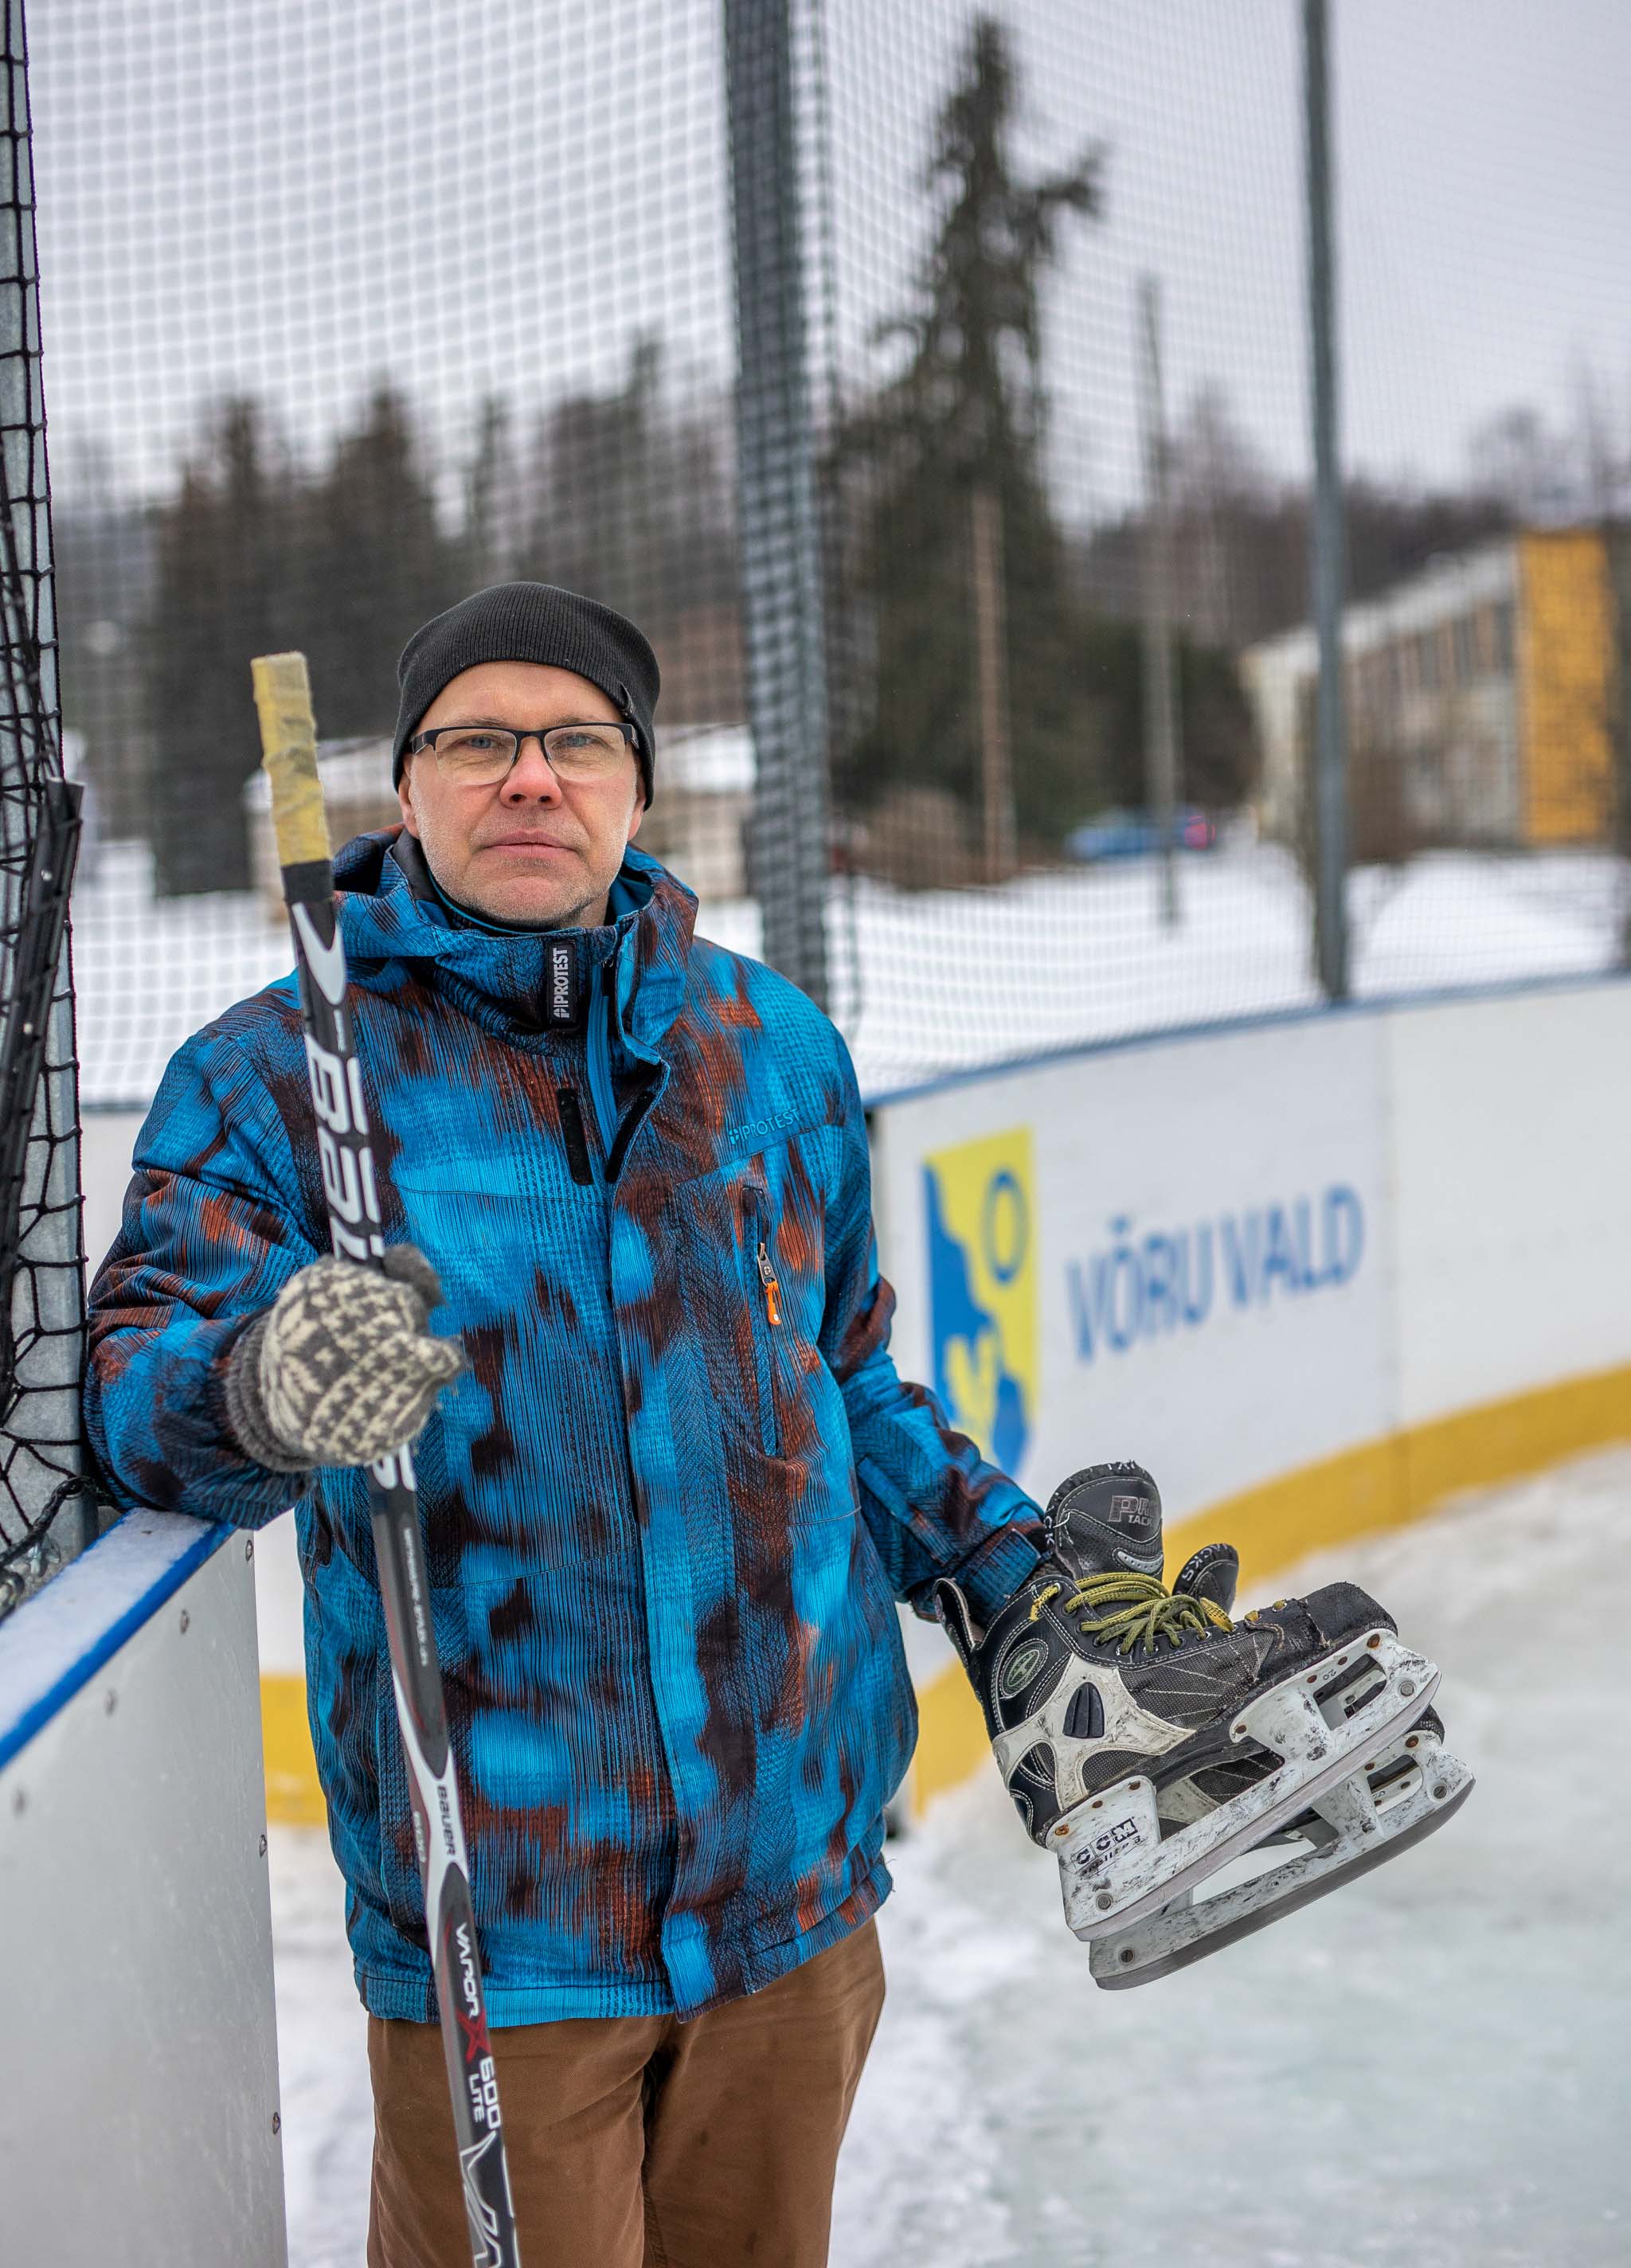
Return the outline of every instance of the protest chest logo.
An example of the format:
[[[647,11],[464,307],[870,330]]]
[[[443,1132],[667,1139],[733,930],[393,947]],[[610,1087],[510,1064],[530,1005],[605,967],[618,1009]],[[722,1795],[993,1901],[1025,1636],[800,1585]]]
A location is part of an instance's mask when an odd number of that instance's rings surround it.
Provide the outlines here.
[[[1031,1135],[1022,1127],[934,1152],[922,1161],[934,1391],[955,1426],[974,1440],[985,1455],[1010,1475],[1017,1472],[1035,1429],[1038,1370],[1037,1265]]]

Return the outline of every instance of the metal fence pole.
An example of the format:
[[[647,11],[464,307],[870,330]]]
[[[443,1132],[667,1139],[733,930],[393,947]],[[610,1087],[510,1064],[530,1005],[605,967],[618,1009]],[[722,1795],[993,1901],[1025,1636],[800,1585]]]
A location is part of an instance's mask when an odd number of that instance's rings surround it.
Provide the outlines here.
[[[809,379],[791,0],[725,0],[724,21],[737,327],[736,423],[742,595],[749,712],[757,765],[753,823],[753,884],[763,910],[763,957],[824,1007],[828,998],[824,916],[830,872],[827,696],[820,523]]]
[[[1315,946],[1317,976],[1327,998],[1336,1002],[1348,998],[1349,980],[1345,883],[1347,861],[1347,764],[1341,632],[1345,591],[1345,519],[1339,452],[1329,107],[1327,0],[1303,0],[1309,301],[1315,482],[1310,565],[1318,659],[1314,770],[1315,860]]]
[[[1137,347],[1145,478],[1145,519],[1141,553],[1144,762],[1147,797],[1159,844],[1160,911],[1163,926],[1175,926],[1180,917],[1176,867],[1177,811],[1179,765],[1179,723],[1172,628],[1172,531],[1160,339],[1160,290],[1157,277],[1146,274],[1139,279]]]

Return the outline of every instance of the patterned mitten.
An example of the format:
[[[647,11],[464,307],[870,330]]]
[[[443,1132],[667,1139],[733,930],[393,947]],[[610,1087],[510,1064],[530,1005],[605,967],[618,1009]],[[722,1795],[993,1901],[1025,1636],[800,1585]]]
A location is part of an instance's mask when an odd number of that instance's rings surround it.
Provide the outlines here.
[[[233,1344],[225,1381],[229,1424],[239,1445],[254,1463],[282,1472],[367,1465],[411,1440],[424,1422],[439,1390],[465,1367],[459,1340],[429,1335],[428,1316],[442,1297],[435,1270],[416,1246],[387,1247],[381,1270],[334,1257],[323,1257],[296,1274],[274,1303]]]

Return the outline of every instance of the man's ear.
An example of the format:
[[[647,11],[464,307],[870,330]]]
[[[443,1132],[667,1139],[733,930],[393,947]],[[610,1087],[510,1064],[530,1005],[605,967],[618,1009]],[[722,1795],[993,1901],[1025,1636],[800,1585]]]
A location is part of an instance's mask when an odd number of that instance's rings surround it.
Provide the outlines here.
[[[626,841],[632,842],[638,835],[646,807],[644,792],[637,790],[637,796],[631,817],[627,829]]]
[[[397,789],[399,803],[405,828],[415,839],[418,839],[419,832],[417,816],[411,799],[411,757],[404,764]]]

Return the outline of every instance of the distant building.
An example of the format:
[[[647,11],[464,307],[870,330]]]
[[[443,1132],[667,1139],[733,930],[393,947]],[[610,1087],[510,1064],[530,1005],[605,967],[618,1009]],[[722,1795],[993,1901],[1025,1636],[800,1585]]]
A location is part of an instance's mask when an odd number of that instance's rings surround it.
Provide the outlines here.
[[[1528,530],[1438,563],[1344,615],[1343,639],[1354,857],[1382,858],[1433,845],[1501,846],[1608,843],[1615,835],[1626,621],[1631,618],[1631,530]],[[1261,816],[1265,832],[1288,841],[1304,836],[1317,667],[1315,630],[1307,625],[1250,647],[1242,657],[1242,674],[1256,717],[1262,758]]]
[[[704,901],[739,898],[747,895],[747,831],[753,802],[755,764],[751,733],[746,725],[678,726],[666,733],[659,724],[655,796],[637,842],[673,870]],[[378,737],[320,742],[318,755],[332,843],[336,848],[352,836],[396,823],[402,814],[391,777],[392,740]],[[269,917],[281,922],[285,915],[270,821],[269,789],[264,773],[256,771],[243,793],[249,820],[252,874]]]

